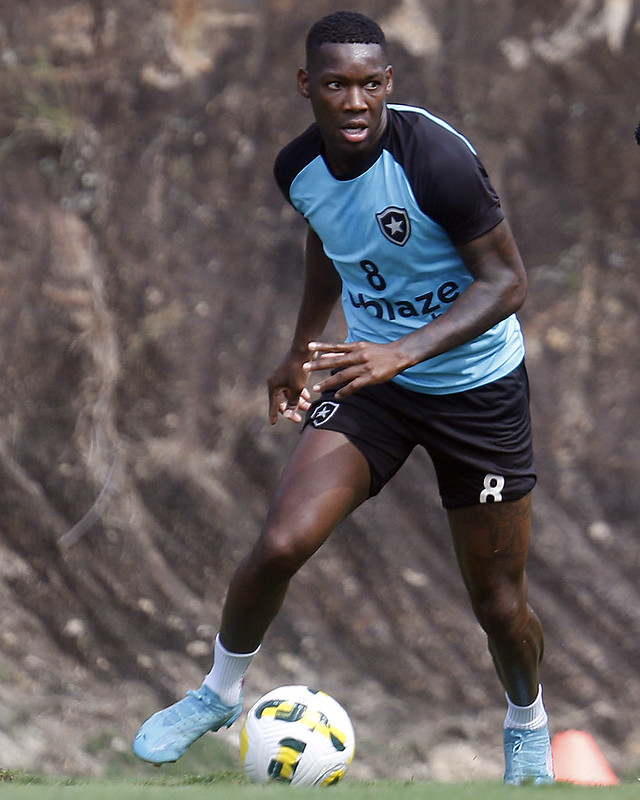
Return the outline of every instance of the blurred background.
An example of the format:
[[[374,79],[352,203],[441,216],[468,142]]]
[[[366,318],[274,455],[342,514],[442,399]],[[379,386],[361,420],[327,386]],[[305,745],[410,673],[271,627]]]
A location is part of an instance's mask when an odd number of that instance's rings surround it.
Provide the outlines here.
[[[640,405],[639,356],[640,152],[632,134],[640,118],[640,8],[637,0],[379,0],[301,3],[294,0],[2,0],[0,18],[0,767],[56,774],[105,775],[145,769],[130,756],[130,741],[145,716],[197,686],[208,669],[224,591],[235,566],[259,530],[273,488],[299,431],[289,423],[268,426],[265,379],[288,345],[301,288],[303,222],[284,202],[270,176],[278,150],[311,122],[310,109],[294,88],[306,30],[320,15],[346,7],[370,14],[386,29],[395,75],[394,101],[426,106],[472,139],[490,173],[527,264],[531,292],[520,315],[526,333],[539,476],[529,568],[531,601],[545,624],[547,648],[543,677],[552,733],[572,726],[592,732],[619,776],[634,776],[640,767],[640,549]],[[359,740],[353,774],[443,780],[501,776],[504,699],[460,581],[428,458],[417,451],[391,485],[343,526],[299,576],[247,679],[247,704],[277,684],[306,683],[330,692],[349,708]],[[235,730],[202,742],[176,770],[205,770],[238,763]],[[343,324],[337,315],[330,334],[340,336]]]

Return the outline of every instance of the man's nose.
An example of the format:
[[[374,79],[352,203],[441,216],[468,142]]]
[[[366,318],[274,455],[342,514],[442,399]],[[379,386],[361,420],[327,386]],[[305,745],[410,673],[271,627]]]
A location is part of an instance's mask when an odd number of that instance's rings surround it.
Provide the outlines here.
[[[367,109],[364,92],[362,88],[358,86],[353,86],[348,89],[345,104],[348,109],[353,111]]]

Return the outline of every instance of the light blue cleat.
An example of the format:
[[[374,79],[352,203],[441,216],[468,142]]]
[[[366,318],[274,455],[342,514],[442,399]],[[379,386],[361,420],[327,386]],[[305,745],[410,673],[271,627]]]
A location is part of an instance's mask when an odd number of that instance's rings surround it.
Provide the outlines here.
[[[156,765],[177,761],[191,744],[208,731],[217,731],[223,726],[228,727],[238,718],[242,710],[242,697],[238,704],[230,706],[222,702],[219,695],[203,684],[200,689],[188,692],[186,697],[172,705],[153,714],[140,728],[133,743],[133,751],[139,758]]]
[[[504,728],[504,746],[506,767],[504,777],[504,783],[510,785],[532,784],[537,785],[555,783],[552,759],[552,754],[548,726],[543,727],[535,730],[528,730],[512,728]]]

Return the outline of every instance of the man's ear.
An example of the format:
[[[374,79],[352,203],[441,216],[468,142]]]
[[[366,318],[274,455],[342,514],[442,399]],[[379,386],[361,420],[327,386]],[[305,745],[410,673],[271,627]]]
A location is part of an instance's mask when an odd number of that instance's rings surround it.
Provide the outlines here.
[[[301,67],[298,71],[297,76],[297,80],[298,90],[300,94],[304,97],[308,99],[310,95],[309,94],[309,75],[306,69]]]
[[[386,86],[386,93],[387,95],[391,94],[393,86],[393,68],[390,64],[385,70]]]

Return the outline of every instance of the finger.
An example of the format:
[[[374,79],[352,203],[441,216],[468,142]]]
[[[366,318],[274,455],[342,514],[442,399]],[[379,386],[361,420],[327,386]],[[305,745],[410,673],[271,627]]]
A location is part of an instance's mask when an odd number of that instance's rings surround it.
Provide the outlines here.
[[[349,350],[351,343],[333,343],[311,342],[307,345],[309,350],[315,353],[319,352],[322,353],[340,353]]]
[[[311,397],[309,392],[305,387],[302,391],[298,401],[298,409],[302,411],[306,411],[310,408],[311,404]]]
[[[357,378],[359,373],[350,369],[344,369],[334,375],[329,376],[325,379],[313,385],[312,389],[315,392],[321,393],[326,391],[335,389]]]
[[[287,393],[283,388],[278,390],[272,390],[270,394],[269,413],[269,418],[271,425],[276,424],[279,414],[283,414],[290,405],[296,406],[296,402],[291,403],[291,400],[288,398]]]
[[[311,372],[343,366],[351,363],[351,359],[347,359],[347,354],[343,352],[335,352],[337,353],[324,354],[316,359],[304,363],[303,367],[307,372]]]
[[[357,378],[345,385],[335,392],[334,396],[336,400],[342,400],[357,391],[361,386],[366,385],[366,382],[359,382]]]
[[[299,396],[296,403],[289,402],[286,406],[283,412],[284,417],[296,423],[300,423],[303,418],[300,411],[305,411],[311,406],[310,402],[305,398],[310,396],[307,390],[304,388]]]
[[[270,396],[269,405],[269,420],[272,425],[276,424],[281,404],[280,404],[278,395],[275,394]]]

